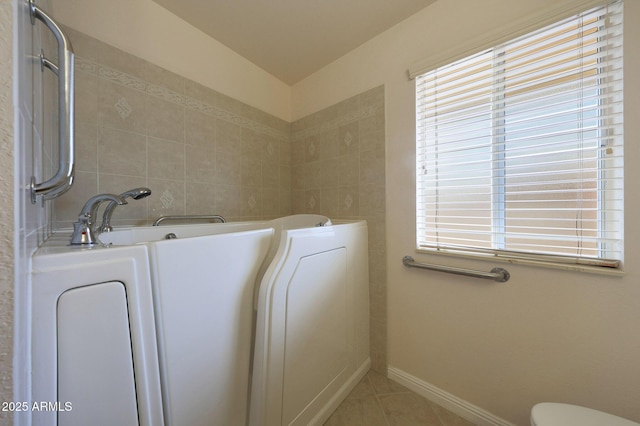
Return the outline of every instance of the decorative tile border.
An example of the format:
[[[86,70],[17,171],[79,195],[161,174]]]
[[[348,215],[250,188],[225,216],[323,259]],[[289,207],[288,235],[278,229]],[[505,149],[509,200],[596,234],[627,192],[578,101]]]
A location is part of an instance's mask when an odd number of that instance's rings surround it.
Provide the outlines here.
[[[111,68],[81,57],[75,56],[75,68],[80,71],[88,73],[113,83],[146,93],[157,98],[179,105],[194,109],[216,118],[253,130],[254,132],[267,135],[279,140],[288,142],[290,138],[289,132],[281,131],[218,107],[184,95],[163,87],[152,84],[132,75]]]

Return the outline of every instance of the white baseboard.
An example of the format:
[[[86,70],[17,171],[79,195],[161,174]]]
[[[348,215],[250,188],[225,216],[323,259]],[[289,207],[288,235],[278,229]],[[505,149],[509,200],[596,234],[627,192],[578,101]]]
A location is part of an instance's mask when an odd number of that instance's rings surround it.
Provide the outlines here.
[[[479,426],[515,426],[515,425],[488,412],[435,386],[394,367],[389,367],[387,371],[388,373],[388,378],[404,386],[431,401],[439,405]]]

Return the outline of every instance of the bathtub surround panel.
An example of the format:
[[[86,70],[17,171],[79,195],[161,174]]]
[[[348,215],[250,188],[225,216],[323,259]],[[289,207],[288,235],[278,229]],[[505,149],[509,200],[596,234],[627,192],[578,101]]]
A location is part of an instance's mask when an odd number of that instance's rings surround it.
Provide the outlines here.
[[[151,197],[116,208],[112,222],[115,226],[148,224],[160,215],[179,214],[220,214],[230,220],[268,219],[291,214],[290,124],[222,94],[92,38],[72,29],[67,29],[76,51],[77,155],[78,159],[76,183],[67,195],[56,202],[57,228],[70,227],[87,198],[97,193],[108,192],[119,193],[136,186],[149,186],[153,192]]]
[[[258,272],[272,242],[273,231],[269,228],[233,233],[223,233],[219,235],[202,235],[197,238],[179,238],[170,242],[162,240],[148,243],[156,301],[160,360],[164,413],[166,424],[197,425],[201,424],[240,425],[246,424],[249,392],[252,332],[253,290]],[[177,235],[181,235],[182,230],[176,230]]]
[[[30,333],[32,362],[30,368],[31,392],[26,400],[71,403],[71,410],[33,410],[20,425],[71,424],[93,424],[97,418],[104,424],[138,424],[148,426],[162,423],[162,412],[158,358],[148,251],[145,245],[135,245],[89,250],[70,249],[65,234],[55,234],[32,256],[33,268],[33,290],[30,300],[37,315],[33,315]]]
[[[327,215],[333,219],[368,220],[370,295],[370,349],[373,370],[386,373],[386,291],[385,182],[385,120],[384,87],[380,86],[348,99],[292,123],[291,150],[291,187],[294,213],[314,213]]]
[[[367,224],[363,221],[345,222],[329,226],[304,228],[294,225],[311,215],[301,215],[276,220],[270,223],[276,230],[274,241],[265,261],[269,266],[264,273],[257,296],[257,307],[254,358],[251,395],[250,425],[269,425],[276,424],[299,425],[320,424],[326,420],[370,368],[369,345],[369,330]],[[312,216],[308,220],[313,224],[326,220],[326,216]]]

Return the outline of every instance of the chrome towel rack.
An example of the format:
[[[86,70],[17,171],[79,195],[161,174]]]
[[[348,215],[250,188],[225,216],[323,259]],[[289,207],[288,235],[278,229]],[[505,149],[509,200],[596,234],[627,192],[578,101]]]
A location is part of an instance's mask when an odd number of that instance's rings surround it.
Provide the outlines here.
[[[49,200],[58,197],[71,188],[74,177],[74,69],[74,53],[69,39],[65,34],[59,24],[54,21],[49,15],[35,4],[33,0],[29,0],[29,5],[31,16],[31,22],[34,26],[36,19],[41,20],[55,36],[58,46],[58,65],[44,57],[44,53],[40,53],[40,62],[42,70],[48,69],[58,76],[58,107],[59,111],[58,118],[59,123],[58,128],[59,163],[57,172],[53,177],[43,182],[36,183],[35,176],[31,178],[30,188],[31,196],[31,202],[35,204],[37,195],[42,195],[44,200]]]
[[[505,282],[509,280],[510,276],[509,272],[505,269],[497,267],[488,272],[479,271],[461,268],[439,265],[420,263],[416,262],[411,256],[404,256],[402,262],[405,267],[410,267],[431,270],[478,278],[493,280],[499,282]]]
[[[175,215],[173,216],[162,216],[157,219],[153,222],[152,226],[158,226],[162,222],[166,220],[216,220],[221,223],[226,223],[225,218],[219,215]]]

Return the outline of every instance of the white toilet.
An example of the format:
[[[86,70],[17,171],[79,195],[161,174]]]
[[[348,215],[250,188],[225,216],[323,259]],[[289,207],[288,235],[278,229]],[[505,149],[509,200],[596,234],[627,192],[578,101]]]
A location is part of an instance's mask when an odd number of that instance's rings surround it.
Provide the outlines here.
[[[531,411],[531,425],[534,426],[640,426],[640,424],[617,416],[588,408],[567,404],[549,402],[536,404]]]

